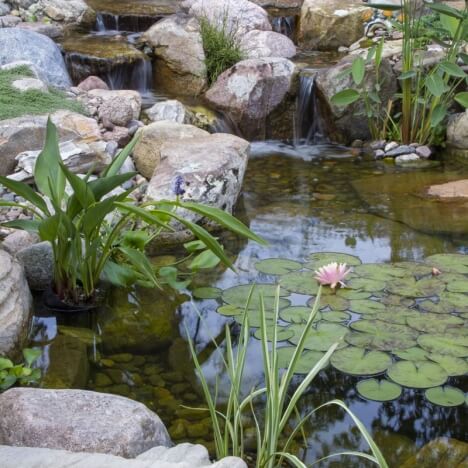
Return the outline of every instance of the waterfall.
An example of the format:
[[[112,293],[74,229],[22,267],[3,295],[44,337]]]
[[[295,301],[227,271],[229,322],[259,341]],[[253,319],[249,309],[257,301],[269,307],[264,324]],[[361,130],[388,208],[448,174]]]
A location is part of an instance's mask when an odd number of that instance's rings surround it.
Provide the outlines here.
[[[320,108],[316,94],[315,77],[315,73],[310,73],[309,69],[308,73],[300,75],[299,91],[297,100],[294,133],[294,141],[295,145],[305,144],[310,145],[328,142],[326,125],[320,111]]]
[[[296,16],[280,16],[272,18],[272,25],[273,31],[280,33],[287,36],[291,39],[293,39],[295,35],[296,20]]]
[[[132,14],[124,15],[120,15],[103,12],[99,12],[96,16],[96,22],[94,28],[95,32],[102,34],[121,32],[127,32],[140,33],[147,30],[157,21],[162,18],[159,16],[153,16],[131,15]]]
[[[106,73],[104,78],[111,89],[133,89],[138,91],[143,95],[149,93],[152,86],[152,65],[150,59],[142,59],[130,64],[119,65],[113,68]]]

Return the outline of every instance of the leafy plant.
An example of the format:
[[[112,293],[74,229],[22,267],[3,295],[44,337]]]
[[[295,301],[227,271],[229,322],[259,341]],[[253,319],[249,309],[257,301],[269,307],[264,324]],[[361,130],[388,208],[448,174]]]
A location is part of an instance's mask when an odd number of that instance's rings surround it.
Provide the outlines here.
[[[228,27],[228,19],[226,14],[223,19],[221,26],[211,24],[207,18],[200,19],[200,28],[205,56],[205,63],[209,85],[213,84],[221,73],[245,58],[245,56],[240,46],[239,40],[236,34],[236,29]]]
[[[4,357],[0,357],[0,391],[4,391],[18,383],[22,385],[32,383],[38,380],[41,375],[40,369],[36,368],[32,370],[31,365],[40,357],[41,351],[37,349],[25,348],[23,351],[24,362],[16,365],[9,359]]]
[[[175,201],[150,202],[137,206],[129,196],[136,187],[116,193],[116,189],[133,177],[135,173],[118,174],[120,168],[133,149],[136,139],[120,152],[99,178],[92,180],[89,174],[82,178],[72,173],[63,163],[60,156],[56,128],[49,119],[45,145],[36,162],[34,173],[34,181],[38,191],[34,191],[29,185],[0,176],[0,183],[24,199],[26,203],[0,201],[0,206],[17,206],[32,213],[34,219],[6,222],[6,226],[38,233],[42,241],[49,241],[52,246],[54,262],[54,290],[61,299],[73,303],[83,302],[91,300],[100,281],[104,279],[118,286],[129,286],[135,283],[160,288],[162,281],[176,287],[185,285],[177,281],[177,269],[173,267],[163,267],[156,273],[144,253],[145,245],[164,230],[174,230],[170,223],[175,220],[192,232],[198,240],[185,245],[193,258],[190,269],[211,268],[218,260],[231,268],[231,263],[219,242],[202,227],[188,220],[176,211],[180,208],[196,213],[237,234],[259,242],[265,243],[237,219],[221,210],[199,204],[181,201],[178,196]],[[156,232],[150,231],[148,227],[156,228]],[[65,187],[69,184],[70,192]],[[143,223],[143,228],[136,227]]]
[[[443,33],[439,30],[433,32],[432,39],[444,48],[444,57],[434,65],[426,65],[425,52],[420,39],[426,34],[424,16],[417,9],[417,2],[410,0],[401,0],[401,5],[372,4],[372,7],[387,10],[402,10],[403,49],[402,54],[402,72],[398,78],[402,90],[387,107],[386,118],[379,122],[382,133],[389,133],[391,137],[406,144],[414,142],[422,144],[432,144],[440,141],[450,106],[456,101],[464,108],[468,107],[468,93],[464,91],[458,92],[459,87],[468,82],[468,75],[458,63],[468,64],[468,56],[461,51],[461,47],[468,34],[468,7],[461,11],[444,4],[426,3],[438,16]],[[334,95],[333,102],[337,105],[346,106],[360,99],[366,100],[369,96],[358,89],[348,89]],[[350,69],[355,85],[359,85],[365,72],[365,61],[360,56],[353,61]],[[378,134],[373,122],[368,123],[374,139]],[[374,96],[373,100],[376,104],[379,100]],[[372,112],[367,116],[375,117]]]
[[[282,465],[283,461],[300,468],[306,468],[305,464],[289,451],[294,440],[302,431],[304,424],[320,409],[333,405],[338,406],[348,413],[369,445],[373,455],[361,452],[350,451],[333,454],[323,458],[317,462],[334,456],[349,455],[365,458],[374,462],[383,468],[388,466],[379,449],[364,426],[341,400],[332,400],[313,409],[304,416],[299,415],[297,407],[299,401],[316,376],[328,363],[339,343],[333,344],[324,355],[314,356],[308,371],[298,386],[293,388],[292,382],[298,366],[303,373],[303,355],[306,341],[319,308],[322,286],[320,286],[316,300],[294,350],[289,357],[287,368],[281,373],[280,362],[283,358],[281,351],[277,346],[280,291],[279,286],[276,292],[273,321],[267,320],[264,302],[261,294],[261,320],[259,334],[261,340],[265,385],[254,389],[243,399],[241,390],[246,362],[247,349],[250,338],[248,309],[255,288],[252,288],[245,309],[241,328],[236,347],[233,343],[230,330],[226,325],[225,336],[226,357],[223,356],[223,364],[230,381],[230,388],[226,403],[221,410],[217,400],[217,389],[213,397],[204,375],[193,344],[189,341],[191,351],[201,383],[213,427],[217,457],[234,456],[244,457],[245,453],[244,440],[244,430],[245,418],[248,413],[254,418],[257,442],[256,468],[271,468]],[[217,350],[223,355],[222,351],[213,339]]]

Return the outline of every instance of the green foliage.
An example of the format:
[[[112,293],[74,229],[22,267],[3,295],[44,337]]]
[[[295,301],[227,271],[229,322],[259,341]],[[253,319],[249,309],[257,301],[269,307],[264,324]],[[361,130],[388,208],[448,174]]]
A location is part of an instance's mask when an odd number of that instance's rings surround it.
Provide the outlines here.
[[[205,56],[205,62],[209,86],[217,80],[218,76],[226,70],[245,58],[245,56],[240,46],[239,41],[236,35],[236,31],[229,28],[227,24],[227,16],[220,27],[211,24],[206,18],[202,18],[200,22],[200,28]]]
[[[468,32],[468,6],[462,11],[441,3],[428,3],[427,5],[434,13],[428,17],[414,11],[412,0],[401,0],[401,5],[393,8],[402,10],[402,22],[399,28],[403,33],[402,72],[398,78],[402,90],[388,103],[382,103],[379,94],[381,87],[379,72],[381,54],[370,51],[366,60],[358,56],[346,72],[352,76],[354,87],[337,93],[333,98],[335,105],[347,106],[359,100],[363,101],[372,137],[376,139],[388,137],[406,144],[414,142],[422,144],[440,144],[443,137],[449,109],[455,101],[464,108],[468,107],[468,93],[458,90],[468,83],[468,75],[459,64],[468,64],[468,57],[461,51]],[[434,65],[428,66],[424,59],[425,46],[433,41],[442,46],[445,52],[443,59]],[[366,72],[365,65],[374,60],[372,71],[375,75],[375,89],[366,89],[364,76]],[[373,8],[390,9],[388,5],[373,4]],[[382,108],[387,110],[382,116]]]
[[[29,67],[22,66],[10,70],[0,71],[0,120],[18,117],[28,114],[38,114],[51,113],[57,110],[63,109],[83,113],[84,110],[80,104],[70,99],[61,91],[51,88],[48,92],[44,92],[37,90],[31,90],[23,92],[16,89],[11,86],[12,81],[24,77],[32,77]]]
[[[318,292],[317,298],[294,348],[279,348],[277,344],[281,329],[275,325],[279,316],[280,287],[276,289],[275,299],[273,327],[267,317],[263,300],[260,308],[261,324],[255,335],[261,340],[265,384],[254,389],[243,399],[241,390],[245,368],[248,344],[250,339],[248,310],[250,298],[256,292],[253,285],[244,310],[244,318],[236,344],[234,344],[229,327],[226,326],[225,356],[214,340],[214,344],[223,357],[223,364],[231,384],[227,402],[223,409],[218,408],[217,391],[213,397],[200,365],[193,343],[189,342],[191,351],[199,376],[213,427],[217,457],[235,456],[244,457],[244,419],[249,413],[255,422],[257,447],[254,465],[258,468],[270,468],[282,466],[284,462],[296,467],[305,468],[305,464],[289,451],[295,438],[300,435],[304,425],[315,413],[323,408],[335,405],[347,412],[370,447],[372,455],[361,452],[345,452],[328,456],[316,462],[335,456],[350,455],[365,458],[382,467],[388,466],[380,451],[364,426],[341,400],[332,400],[315,408],[305,415],[300,416],[297,407],[299,401],[320,371],[326,366],[339,343],[334,344],[324,353],[305,351],[305,344],[318,312],[320,302],[321,286]],[[293,387],[293,381],[295,373],[305,374],[301,382]]]
[[[180,208],[202,214],[208,219],[238,235],[263,243],[265,242],[233,217],[221,210],[189,202],[175,201],[151,202],[138,206],[128,197],[134,188],[113,195],[112,191],[133,177],[135,173],[117,174],[120,168],[133,149],[136,139],[124,148],[98,179],[90,180],[89,175],[82,179],[68,170],[61,159],[56,128],[49,119],[45,145],[36,162],[34,176],[37,193],[27,184],[13,181],[6,177],[0,177],[0,183],[30,203],[29,209],[34,216],[33,220],[20,220],[4,223],[9,227],[37,232],[42,240],[51,242],[54,259],[54,289],[61,299],[75,304],[91,299],[100,280],[105,279],[115,285],[126,287],[135,283],[151,287],[160,287],[164,283],[175,288],[187,287],[188,281],[179,281],[177,267],[167,265],[156,272],[144,253],[146,245],[163,230],[173,230],[170,224],[172,220],[182,223],[199,240],[186,245],[192,262],[189,267],[193,272],[214,266],[220,261],[231,268],[231,263],[218,241],[203,228],[187,220],[176,211]],[[0,206],[15,206],[15,204],[0,201]],[[72,188],[69,196],[65,190],[67,183]],[[157,229],[156,233],[151,232],[150,227]],[[136,230],[137,223],[144,226]]]
[[[36,382],[40,378],[41,374],[40,369],[35,369],[31,368],[32,364],[40,357],[41,351],[36,349],[26,348],[23,351],[23,356],[24,362],[16,365],[9,358],[0,357],[0,391],[4,391],[11,387],[17,383],[24,385]]]

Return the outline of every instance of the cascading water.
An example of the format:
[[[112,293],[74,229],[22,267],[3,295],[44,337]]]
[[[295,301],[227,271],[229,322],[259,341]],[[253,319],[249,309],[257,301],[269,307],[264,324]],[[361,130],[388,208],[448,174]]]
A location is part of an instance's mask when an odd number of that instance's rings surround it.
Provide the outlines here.
[[[294,141],[295,145],[300,145],[304,144],[308,145],[324,143],[328,142],[326,125],[321,113],[316,91],[315,78],[315,72],[306,69],[306,73],[303,72],[300,76],[299,91],[297,101],[294,135]]]
[[[273,31],[280,33],[287,36],[291,39],[293,39],[295,35],[296,23],[296,16],[278,16],[272,18],[272,27]]]

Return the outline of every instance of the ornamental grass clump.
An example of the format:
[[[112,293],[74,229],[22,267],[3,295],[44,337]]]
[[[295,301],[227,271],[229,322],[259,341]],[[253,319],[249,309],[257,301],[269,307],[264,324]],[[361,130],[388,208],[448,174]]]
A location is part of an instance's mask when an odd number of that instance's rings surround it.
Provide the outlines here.
[[[279,364],[278,331],[277,323],[279,315],[280,288],[277,289],[272,320],[270,314],[266,312],[262,294],[260,297],[260,335],[265,383],[257,388],[252,388],[249,394],[244,398],[241,389],[244,378],[248,345],[251,338],[249,324],[248,309],[255,286],[253,286],[246,305],[239,335],[234,345],[229,326],[225,327],[225,354],[213,338],[217,352],[221,353],[223,366],[231,383],[226,404],[218,405],[218,390],[217,385],[213,396],[198,359],[193,341],[189,340],[190,349],[202,387],[212,424],[217,458],[229,456],[245,457],[247,450],[244,443],[245,420],[250,416],[254,421],[257,445],[254,455],[256,468],[272,468],[286,464],[300,468],[306,468],[305,464],[295,455],[290,452],[294,440],[303,435],[304,425],[321,409],[331,406],[339,406],[350,416],[369,446],[372,454],[354,451],[346,451],[327,456],[315,462],[338,456],[355,456],[367,459],[384,468],[388,466],[382,454],[365,427],[360,421],[341,400],[332,400],[312,409],[304,416],[299,415],[298,403],[320,371],[325,368],[339,343],[335,343],[309,371],[298,385],[293,385],[293,377],[300,364],[300,359],[304,351],[306,341],[319,308],[322,285],[318,291],[317,296],[291,358],[288,368],[281,372]]]

